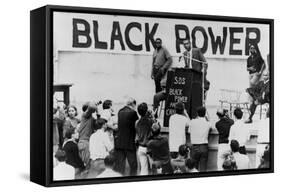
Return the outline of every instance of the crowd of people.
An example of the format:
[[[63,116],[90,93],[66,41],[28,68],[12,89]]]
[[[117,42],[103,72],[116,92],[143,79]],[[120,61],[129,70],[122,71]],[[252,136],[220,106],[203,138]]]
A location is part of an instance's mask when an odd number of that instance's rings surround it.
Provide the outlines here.
[[[267,118],[258,122],[255,126],[262,127],[259,131],[256,150],[256,162],[254,167],[250,165],[250,160],[247,153],[246,144],[250,136],[247,123],[253,123],[252,119],[258,104],[269,103],[269,94],[268,71],[264,70],[264,62],[255,46],[251,46],[249,59],[247,61],[247,68],[249,72],[250,86],[247,90],[251,98],[250,114],[247,121],[242,121],[244,115],[243,110],[238,107],[234,110],[234,120],[229,117],[227,110],[218,109],[217,114],[219,120],[213,127],[206,115],[206,109],[203,105],[197,108],[197,118],[190,119],[190,115],[186,112],[184,103],[178,101],[175,105],[175,114],[171,115],[169,121],[169,132],[168,136],[161,134],[161,125],[157,119],[160,101],[166,98],[166,85],[167,71],[171,68],[172,60],[167,49],[162,46],[162,40],[158,37],[155,41],[156,48],[153,54],[151,77],[155,83],[155,93],[152,108],[150,110],[147,103],[137,104],[135,99],[129,98],[116,115],[113,110],[113,103],[110,99],[102,102],[86,102],[81,109],[81,118],[78,118],[78,109],[73,104],[66,107],[54,105],[53,114],[53,172],[54,180],[64,180],[145,175],[192,173],[209,171],[209,136],[212,131],[218,131],[217,171],[257,168],[269,168],[270,164],[269,133],[269,108],[267,114]],[[204,100],[211,84],[206,78],[208,65],[200,49],[191,47],[190,39],[183,41],[185,51],[179,59],[184,58],[185,68],[191,68],[198,71],[203,72],[203,80]]]
[[[176,113],[170,117],[169,124],[169,136],[161,135],[161,126],[146,103],[140,103],[138,106],[134,99],[130,98],[126,101],[126,105],[115,114],[112,109],[112,101],[107,100],[102,103],[102,110],[95,102],[88,102],[83,105],[81,119],[78,118],[78,111],[76,107],[71,105],[66,108],[57,106],[54,106],[53,141],[54,147],[53,151],[54,157],[53,168],[54,180],[80,179],[110,177],[164,174],[172,174],[202,172],[208,171],[208,158],[209,154],[208,137],[212,130],[217,130],[219,137],[217,159],[217,171],[223,170],[250,169],[250,162],[245,145],[249,137],[249,132],[244,121],[242,122],[243,112],[239,107],[234,110],[234,120],[228,117],[226,110],[220,109],[216,112],[219,119],[214,128],[206,117],[206,108],[202,106],[197,109],[198,117],[191,120],[188,115],[182,102],[179,102],[175,105]],[[265,168],[269,167],[269,141],[259,143],[263,146],[257,155],[257,168]]]

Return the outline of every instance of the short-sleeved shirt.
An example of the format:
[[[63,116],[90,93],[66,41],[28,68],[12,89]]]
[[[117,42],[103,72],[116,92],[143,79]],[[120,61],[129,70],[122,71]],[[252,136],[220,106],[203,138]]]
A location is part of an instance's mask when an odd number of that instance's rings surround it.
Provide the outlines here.
[[[211,128],[211,124],[208,122],[207,122],[205,118],[200,118],[202,117],[191,120],[189,127],[190,138],[191,140],[191,144],[208,144],[208,138],[209,132]]]
[[[183,115],[175,114],[171,116],[169,120],[169,142],[170,152],[178,152],[180,144],[181,145],[186,144],[186,126],[187,128],[190,122],[190,119]]]
[[[242,120],[237,120],[232,126],[230,130],[229,137],[229,142],[231,142],[231,140],[237,140],[239,142],[240,146],[245,146],[246,143],[249,137],[250,132],[249,131],[250,126],[249,124],[245,124]]]
[[[167,49],[166,48],[162,46],[159,50],[156,49],[153,53],[153,67],[158,68],[159,68],[163,67],[165,63],[171,56]]]

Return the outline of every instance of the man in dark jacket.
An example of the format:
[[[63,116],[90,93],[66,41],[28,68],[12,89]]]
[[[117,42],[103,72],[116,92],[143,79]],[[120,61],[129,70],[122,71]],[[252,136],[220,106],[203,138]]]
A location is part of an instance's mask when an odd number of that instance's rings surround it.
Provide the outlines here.
[[[203,72],[204,78],[204,92],[208,91],[210,86],[210,82],[206,79],[208,64],[204,56],[199,48],[192,48],[190,39],[187,39],[183,41],[183,43],[185,50],[183,54],[184,55],[179,58],[180,61],[182,57],[184,58],[185,68],[189,68],[199,72]]]
[[[231,126],[234,124],[234,121],[228,117],[227,111],[226,111],[222,109],[218,109],[217,114],[219,120],[215,125],[217,130],[219,134],[219,141],[217,159],[217,166],[218,170],[223,170],[223,167],[222,167],[224,160],[225,154],[230,151],[229,142],[229,134]]]
[[[125,174],[125,163],[126,158],[127,158],[130,168],[130,174],[131,176],[136,175],[137,171],[137,167],[136,148],[135,139],[136,135],[135,124],[138,119],[138,116],[136,111],[135,110],[136,106],[136,102],[134,99],[130,98],[127,102],[126,106],[121,109],[118,113],[118,129],[116,134],[115,145],[116,158],[117,160],[115,167],[115,170],[119,172],[123,175]]]

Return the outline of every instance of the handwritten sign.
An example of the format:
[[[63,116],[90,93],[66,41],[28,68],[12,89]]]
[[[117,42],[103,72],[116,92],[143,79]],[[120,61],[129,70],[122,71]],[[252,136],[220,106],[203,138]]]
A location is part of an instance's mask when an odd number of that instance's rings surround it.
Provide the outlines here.
[[[171,115],[175,114],[175,104],[178,102],[183,102],[186,110],[190,117],[193,118],[196,116],[196,108],[202,105],[202,73],[189,69],[180,68],[176,68],[169,71],[168,72],[166,88],[166,92],[167,96],[165,105],[164,122],[164,126],[167,127],[169,126],[169,119]]]

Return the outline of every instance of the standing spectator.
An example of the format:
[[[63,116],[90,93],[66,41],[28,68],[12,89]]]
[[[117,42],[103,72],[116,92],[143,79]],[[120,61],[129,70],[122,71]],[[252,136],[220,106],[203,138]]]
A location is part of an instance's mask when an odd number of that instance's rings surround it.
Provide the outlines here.
[[[65,136],[66,130],[72,128],[72,127],[76,129],[79,123],[80,123],[80,119],[77,118],[78,112],[77,113],[77,108],[73,105],[71,105],[67,107],[66,114],[67,115],[66,119],[64,123],[63,130],[63,134],[65,138]]]
[[[147,152],[151,158],[151,162],[152,168],[153,169],[161,168],[162,172],[162,174],[171,174],[173,173],[173,169],[171,165],[170,155],[169,148],[168,140],[166,137],[162,137],[160,134],[161,127],[160,127],[159,123],[154,123],[152,126],[152,139],[148,142],[147,147]]]
[[[186,131],[189,125],[190,121],[188,114],[184,113],[185,109],[185,107],[183,103],[182,102],[178,102],[175,106],[176,113],[170,117],[169,122],[169,144],[171,156],[173,158],[177,158],[179,146],[186,144]]]
[[[95,126],[95,120],[92,116],[93,113],[97,111],[97,105],[91,102],[87,102],[82,106],[82,110],[83,112],[82,117],[80,125],[78,129],[79,137],[79,141],[78,146],[80,155],[87,168],[89,167],[90,160],[89,143],[89,139],[93,132],[94,132]]]
[[[105,100],[102,105],[103,110],[100,113],[100,117],[106,119],[107,121],[107,127],[113,130],[116,130],[117,128],[117,123],[113,117],[115,116],[114,112],[112,108],[112,101],[110,100]]]
[[[151,135],[151,128],[154,121],[153,120],[151,117],[151,116],[148,111],[148,107],[146,103],[142,103],[138,106],[137,111],[141,118],[136,122],[136,141],[138,148],[137,153],[139,158],[140,164],[140,175],[148,175],[149,171],[148,157],[147,154],[147,144]]]
[[[156,92],[157,93],[161,91],[162,91],[161,85],[161,81],[163,78],[164,80],[168,70],[171,66],[172,62],[172,58],[170,54],[166,48],[162,46],[162,39],[158,38],[156,38],[155,42],[156,48],[153,53],[152,69],[151,74],[151,78],[154,79]]]
[[[185,164],[187,168],[187,172],[190,173],[197,173],[198,171],[196,168],[196,163],[192,158],[188,158],[187,160],[186,158]]]
[[[135,124],[138,119],[138,116],[136,111],[135,110],[136,106],[136,102],[133,98],[129,98],[126,104],[126,106],[121,109],[118,113],[118,128],[116,136],[115,145],[116,154],[117,162],[115,166],[115,169],[123,175],[124,175],[125,171],[125,167],[126,159],[127,158],[130,168],[130,175],[132,176],[136,175],[137,171],[137,165],[136,150],[135,139],[136,135]]]
[[[55,153],[56,152],[58,148],[62,147],[63,141],[63,134],[62,127],[65,120],[65,115],[63,107],[63,105],[59,105],[54,99],[53,114],[53,153]]]
[[[78,137],[79,139],[79,135],[78,132],[73,128],[69,128],[71,129],[67,129],[65,135],[67,140],[65,141],[63,145],[63,149],[66,153],[66,163],[74,167],[75,169],[75,178],[80,178],[82,172],[85,168],[84,164],[82,160],[79,155],[79,152],[77,142]]]
[[[211,130],[211,124],[207,121],[205,116],[206,114],[206,108],[204,107],[199,107],[197,110],[198,117],[196,119],[192,119],[190,123],[189,129],[191,144],[192,144],[191,155],[193,160],[195,161],[196,167],[200,172],[205,171],[207,170],[208,152],[208,139],[209,133]]]
[[[75,177],[75,169],[71,166],[67,164],[66,163],[66,153],[62,150],[59,149],[56,153],[55,156],[56,160],[57,158],[58,164],[54,167],[53,176],[53,180],[57,181],[58,180],[73,180]]]
[[[99,113],[101,118],[105,119],[107,121],[106,126],[107,124],[107,132],[109,135],[112,143],[114,146],[114,136],[116,135],[117,127],[117,119],[113,117],[115,117],[115,116],[114,112],[112,108],[112,101],[110,100],[105,100],[102,105],[103,110],[100,112]]]
[[[104,161],[105,157],[109,154],[112,149],[113,151],[113,144],[110,139],[109,135],[106,130],[107,129],[106,120],[101,118],[98,118],[96,124],[97,124],[96,129],[97,127],[97,131],[91,135],[89,143],[89,147],[91,163],[88,178],[94,178],[102,172],[103,172],[105,168]]]
[[[239,150],[240,150],[239,143],[237,140],[231,140],[230,146],[231,148],[232,154],[236,163],[237,168],[238,170],[243,169],[248,169],[250,168],[249,164],[250,162],[248,156],[240,153]]]
[[[242,154],[246,154],[246,150],[245,145],[249,137],[249,129],[247,125],[242,121],[243,113],[241,109],[240,108],[236,108],[234,111],[234,113],[235,121],[230,130],[229,139],[229,141],[233,140],[237,140],[240,145],[240,147],[239,152]]]
[[[222,109],[218,109],[217,114],[219,120],[215,125],[217,130],[219,134],[219,139],[218,143],[219,143],[218,147],[217,162],[217,166],[218,170],[222,170],[222,166],[224,161],[224,154],[230,151],[229,141],[228,139],[231,126],[234,124],[234,121],[228,117],[227,112]]]
[[[101,178],[114,177],[119,177],[123,176],[119,173],[113,170],[114,165],[116,160],[113,154],[109,154],[111,155],[106,156],[105,160],[104,158],[105,169],[101,174],[97,176],[97,178]]]

